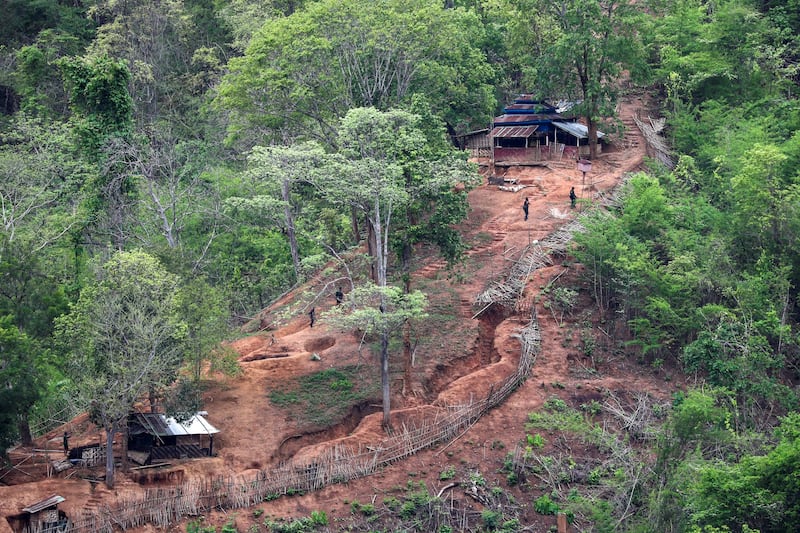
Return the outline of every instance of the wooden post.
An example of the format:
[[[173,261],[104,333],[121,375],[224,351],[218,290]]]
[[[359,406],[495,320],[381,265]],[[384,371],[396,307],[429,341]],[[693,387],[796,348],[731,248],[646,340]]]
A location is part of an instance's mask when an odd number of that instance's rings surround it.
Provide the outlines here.
[[[557,529],[558,533],[568,533],[568,524],[566,514],[561,512],[557,514]]]

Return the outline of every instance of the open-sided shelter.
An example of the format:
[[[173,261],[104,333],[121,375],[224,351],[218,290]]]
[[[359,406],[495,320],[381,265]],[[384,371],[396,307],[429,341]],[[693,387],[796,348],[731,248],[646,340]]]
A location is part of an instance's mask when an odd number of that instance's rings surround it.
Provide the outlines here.
[[[204,412],[196,414],[184,422],[179,422],[175,419],[158,413],[134,413],[130,415],[128,422],[128,455],[133,461],[143,465],[169,459],[194,458],[213,455],[213,436],[220,432],[203,417]]]

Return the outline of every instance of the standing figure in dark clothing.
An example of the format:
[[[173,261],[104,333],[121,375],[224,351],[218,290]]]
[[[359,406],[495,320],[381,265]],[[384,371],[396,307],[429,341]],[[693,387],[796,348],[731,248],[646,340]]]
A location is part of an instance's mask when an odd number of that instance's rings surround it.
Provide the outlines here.
[[[69,445],[68,441],[69,437],[69,434],[65,431],[63,434],[63,445],[64,453],[68,455],[69,451]]]
[[[529,201],[528,197],[526,197],[522,206],[522,208],[524,212],[524,220],[528,221],[529,207]]]
[[[315,308],[312,307],[308,314],[310,319],[310,326],[312,329],[315,322]]]
[[[575,209],[576,201],[576,194],[574,188],[575,187],[572,187],[569,192],[569,196],[571,203],[571,207]]]
[[[335,295],[336,305],[342,304],[344,294],[343,296],[342,288],[338,286],[337,292],[336,290]]]

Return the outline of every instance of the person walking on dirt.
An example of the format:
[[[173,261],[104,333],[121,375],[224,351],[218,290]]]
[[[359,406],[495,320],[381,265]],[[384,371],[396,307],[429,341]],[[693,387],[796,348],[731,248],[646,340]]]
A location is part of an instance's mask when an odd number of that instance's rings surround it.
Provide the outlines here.
[[[335,293],[336,306],[342,303],[344,295],[343,296],[342,288],[338,287],[336,292]]]
[[[524,220],[526,221],[528,220],[529,210],[529,201],[528,197],[526,197],[522,206],[522,208],[524,212]]]
[[[571,207],[575,209],[576,203],[576,194],[573,186],[569,191],[569,196],[571,203]]]
[[[68,432],[65,431],[63,434],[63,446],[64,452],[67,456],[69,453],[69,441],[68,443],[69,436]]]
[[[315,322],[315,308],[312,307],[308,314],[310,319],[310,326],[312,329]]]

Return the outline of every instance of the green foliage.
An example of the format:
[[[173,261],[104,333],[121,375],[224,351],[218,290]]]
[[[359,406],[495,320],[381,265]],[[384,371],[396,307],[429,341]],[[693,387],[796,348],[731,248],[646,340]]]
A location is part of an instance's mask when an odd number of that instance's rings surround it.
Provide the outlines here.
[[[304,533],[318,530],[323,527],[328,525],[328,517],[324,511],[312,511],[309,517],[304,517],[288,521],[274,521],[270,519],[265,520],[265,524],[272,533]]]
[[[99,57],[90,60],[78,58],[64,58],[58,62],[70,91],[70,101],[75,117],[75,127],[78,140],[88,157],[97,160],[102,145],[110,136],[123,136],[131,131],[133,112],[133,104],[128,89],[130,73],[124,61],[116,61],[108,57]]]
[[[70,312],[57,320],[58,340],[67,358],[66,370],[77,386],[74,392],[76,404],[88,407],[91,419],[105,430],[108,442],[112,439],[116,430],[125,419],[133,405],[147,395],[152,399],[158,399],[166,387],[175,381],[183,353],[187,330],[186,325],[178,315],[176,301],[177,277],[165,271],[158,261],[144,252],[116,252],[110,259],[98,267],[95,282],[84,290]],[[112,460],[106,460],[106,483],[113,487],[114,465]]]
[[[164,402],[164,410],[167,415],[173,417],[180,422],[188,420],[202,409],[202,391],[199,382],[195,380],[190,380],[183,377],[179,377],[176,383],[170,389]]]
[[[481,519],[483,523],[485,528],[489,531],[495,531],[500,523],[500,521],[502,518],[502,513],[487,509],[481,512]]]
[[[425,94],[434,112],[455,128],[464,132],[470,124],[482,124],[488,119],[495,102],[488,83],[493,73],[478,45],[482,41],[483,27],[473,12],[462,9],[444,9],[440,4],[412,1],[389,0],[367,4],[354,0],[313,2],[288,16],[270,19],[254,37],[244,56],[229,63],[231,73],[223,80],[218,103],[236,113],[233,135],[276,133],[287,128],[304,137],[332,139],[330,126],[349,109],[363,105],[384,109],[409,105],[416,94]],[[413,63],[414,69],[404,68]]]
[[[800,415],[793,413],[783,419],[775,434],[778,442],[763,455],[746,455],[736,462],[727,464],[708,462],[700,465],[689,491],[687,502],[691,523],[696,527],[715,527],[736,530],[744,524],[751,528],[764,532],[796,530],[800,525],[800,513],[797,508],[800,497],[800,485],[797,474],[800,463]]]
[[[200,380],[203,363],[209,360],[214,366],[216,356],[220,356],[224,353],[219,344],[228,331],[228,311],[224,303],[224,296],[221,290],[213,286],[206,280],[200,277],[195,277],[188,281],[180,288],[177,299],[178,311],[187,323],[187,339],[184,360],[191,369],[193,380]]]
[[[537,498],[534,502],[534,508],[537,513],[545,515],[554,515],[558,513],[560,509],[557,503],[552,500],[549,495],[545,494]]]
[[[439,477],[439,479],[443,481],[455,478],[456,470],[454,466],[448,466],[447,468],[440,472]]]
[[[201,517],[200,519],[189,521],[186,525],[186,533],[216,533],[217,531],[216,527],[212,525],[206,526],[203,525],[203,518]]]
[[[558,4],[547,2],[535,2],[533,9],[537,19],[532,31],[524,26],[525,31],[534,34],[535,46],[528,50],[530,65],[524,73],[529,90],[541,95],[569,94],[580,101],[573,111],[587,118],[593,157],[596,153],[596,128],[598,120],[612,115],[617,94],[613,82],[625,68],[636,78],[645,68],[644,51],[637,25],[640,16],[637,5],[621,3],[609,9],[599,0],[569,0]]]
[[[375,508],[374,504],[362,504],[357,501],[351,502],[351,508],[353,513],[360,513],[366,516],[372,516],[375,512]]]
[[[544,447],[545,443],[545,439],[539,434],[537,433],[533,435],[527,433],[526,438],[527,444],[533,448],[540,448]]]
[[[36,367],[40,351],[27,335],[20,331],[13,323],[10,316],[0,316],[0,350],[2,364],[0,364],[0,431],[0,456],[6,458],[6,450],[18,439],[18,423],[27,418],[29,410],[40,396],[43,385]]]

